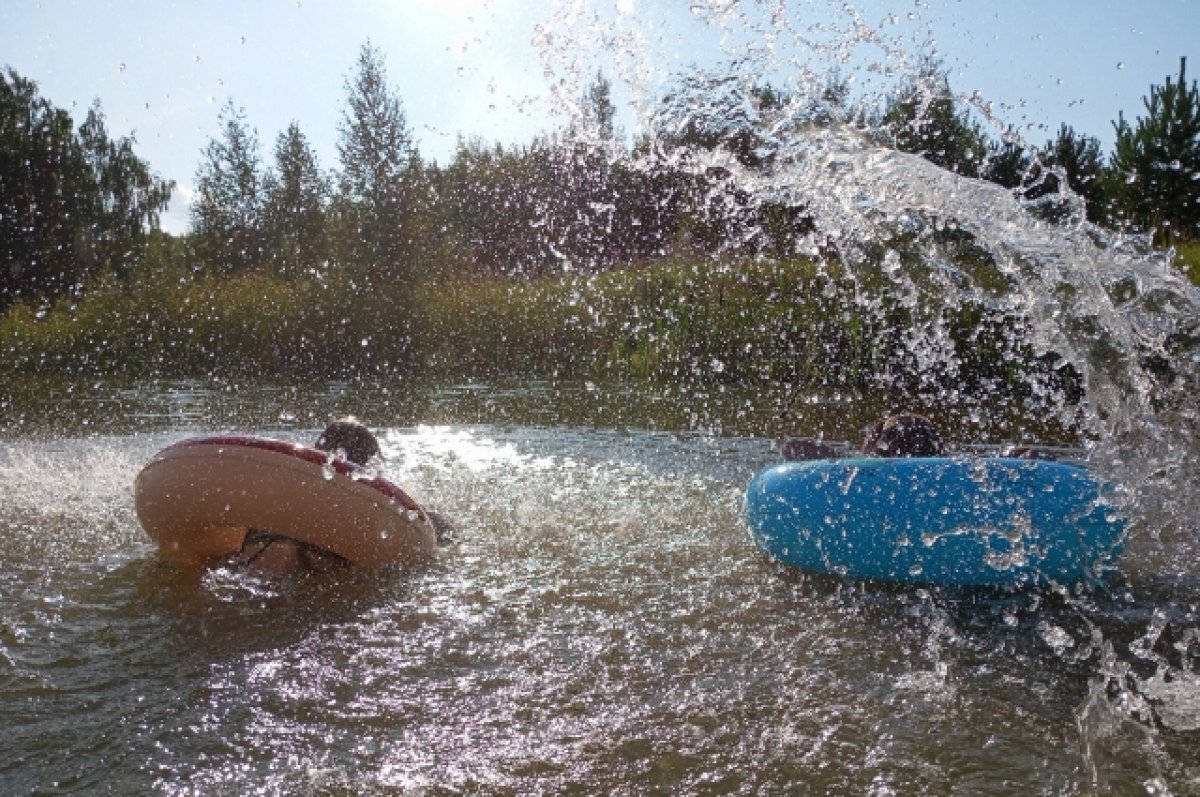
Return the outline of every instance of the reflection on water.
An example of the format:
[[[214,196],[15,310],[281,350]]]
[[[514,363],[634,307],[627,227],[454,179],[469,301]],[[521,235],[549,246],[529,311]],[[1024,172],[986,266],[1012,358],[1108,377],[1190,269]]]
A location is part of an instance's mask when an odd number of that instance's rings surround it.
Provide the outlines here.
[[[768,438],[652,422],[544,425],[504,415],[524,401],[530,413],[549,416],[555,390],[536,384],[524,395],[477,386],[393,401],[381,427],[386,474],[456,522],[459,541],[427,572],[331,573],[278,584],[176,569],[159,560],[135,522],[130,486],[137,470],[161,445],[199,429],[223,426],[308,441],[329,414],[356,411],[346,388],[176,392],[176,387],[93,394],[96,406],[119,409],[127,428],[47,437],[20,431],[43,426],[28,413],[0,459],[0,722],[0,790],[4,793],[330,794],[725,793],[1007,793],[1033,782],[1046,793],[1200,793],[1200,582],[1171,576],[1131,575],[1094,592],[988,593],[858,584],[782,571],[758,556],[740,519],[743,488],[754,471],[776,458]],[[638,406],[638,399],[581,386],[596,407]],[[481,425],[471,414],[484,405],[504,421]]]
[[[495,384],[428,384],[405,380],[274,383],[176,380],[135,383],[107,380],[20,375],[9,378],[0,394],[0,440],[184,430],[194,431],[235,429],[286,430],[318,428],[334,417],[353,415],[379,426],[478,424],[706,432],[711,434],[774,437],[801,435],[859,442],[864,428],[889,409],[920,410],[936,420],[948,439],[963,447],[1008,442],[1034,442],[1045,445],[1078,443],[1076,435],[1052,417],[1024,417],[1018,408],[999,403],[983,411],[978,407],[959,408],[952,404],[885,407],[877,397],[836,393],[798,395],[787,386],[741,386],[681,384],[597,384],[590,382],[527,381]]]

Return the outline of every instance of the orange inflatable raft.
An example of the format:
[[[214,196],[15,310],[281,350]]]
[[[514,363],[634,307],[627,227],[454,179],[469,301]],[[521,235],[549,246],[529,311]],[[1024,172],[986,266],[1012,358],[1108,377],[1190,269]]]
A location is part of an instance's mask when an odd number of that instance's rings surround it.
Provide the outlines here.
[[[238,551],[249,528],[273,532],[325,548],[365,568],[393,565],[413,566],[428,562],[436,553],[436,533],[425,511],[399,487],[355,464],[313,448],[274,439],[239,435],[188,438],[162,449],[138,474],[134,488],[135,506],[140,523],[167,559],[183,562],[200,562]]]

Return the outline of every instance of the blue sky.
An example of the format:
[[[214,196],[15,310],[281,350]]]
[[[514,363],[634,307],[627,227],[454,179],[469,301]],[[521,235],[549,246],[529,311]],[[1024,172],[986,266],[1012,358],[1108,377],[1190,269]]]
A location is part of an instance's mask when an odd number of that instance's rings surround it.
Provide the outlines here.
[[[38,83],[43,95],[81,120],[94,98],[102,101],[112,136],[135,134],[138,152],[158,172],[179,182],[179,192],[164,225],[177,233],[186,227],[187,203],[202,148],[218,131],[218,112],[228,98],[244,108],[268,162],[275,138],[294,119],[312,143],[324,168],[337,166],[337,124],[345,98],[344,82],[368,38],[383,52],[391,81],[400,94],[423,155],[446,162],[459,134],[507,143],[521,142],[562,122],[562,112],[600,67],[615,81],[617,100],[641,108],[653,103],[672,71],[744,56],[756,65],[770,61],[780,75],[835,64],[863,92],[883,91],[888,78],[929,50],[941,57],[956,92],[977,95],[1003,123],[1015,125],[1035,145],[1053,136],[1061,122],[1100,139],[1107,150],[1118,111],[1134,119],[1150,86],[1178,73],[1179,57],[1189,56],[1189,75],[1200,78],[1200,0],[1005,0],[866,0],[848,3],[832,0],[560,0],[549,2],[510,0],[270,0],[1,0],[0,5],[0,62]],[[622,123],[636,131],[638,114],[628,111]]]

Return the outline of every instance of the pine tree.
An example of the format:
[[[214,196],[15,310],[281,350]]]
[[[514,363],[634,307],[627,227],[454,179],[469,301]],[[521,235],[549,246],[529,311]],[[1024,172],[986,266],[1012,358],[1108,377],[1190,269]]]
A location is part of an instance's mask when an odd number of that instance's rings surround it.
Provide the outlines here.
[[[1176,240],[1188,240],[1200,237],[1200,92],[1194,79],[1189,89],[1186,80],[1186,58],[1181,58],[1178,80],[1173,82],[1169,75],[1164,86],[1151,86],[1149,96],[1143,99],[1146,115],[1130,125],[1121,113],[1115,123],[1116,139],[1112,163],[1117,206],[1127,221],[1136,228],[1150,232],[1159,243],[1168,244]]]
[[[1027,181],[1031,159],[1024,146],[1014,141],[1006,141],[1001,144],[990,146],[980,176],[985,179],[1011,189],[1020,188]]]
[[[247,125],[244,109],[236,106],[230,98],[220,112],[222,135],[220,139],[211,139],[203,152],[203,159],[196,175],[196,196],[191,210],[192,235],[196,252],[207,267],[226,272],[244,270],[260,264],[263,258],[262,221],[262,190],[257,132]]]
[[[354,258],[388,280],[405,280],[410,273],[414,242],[416,196],[419,174],[419,162],[400,97],[389,87],[382,54],[368,42],[361,48],[355,75],[346,81],[347,100],[340,126],[339,154],[341,163],[341,192],[350,212],[359,244]]]
[[[1103,220],[1107,213],[1104,184],[1105,170],[1098,139],[1077,133],[1072,127],[1062,124],[1055,140],[1047,142],[1041,156],[1043,166],[1052,168],[1045,176],[1044,187],[1047,192],[1061,191],[1059,173],[1066,178],[1067,187],[1085,201],[1087,219],[1094,222]]]
[[[264,233],[274,271],[281,275],[294,277],[322,264],[327,258],[325,239],[326,208],[329,194],[329,182],[319,169],[314,151],[294,121],[277,139],[274,156],[274,166],[265,177]]]
[[[598,69],[595,79],[583,94],[581,106],[581,127],[584,135],[609,145],[615,140],[617,133],[615,122],[616,109],[611,98],[611,82]]]
[[[960,110],[950,87],[947,75],[936,63],[925,65],[903,90],[889,101],[885,114],[885,121],[896,149],[916,154],[942,167],[969,177],[979,176],[981,166],[988,148],[986,137],[978,124],[972,120],[968,111]]]

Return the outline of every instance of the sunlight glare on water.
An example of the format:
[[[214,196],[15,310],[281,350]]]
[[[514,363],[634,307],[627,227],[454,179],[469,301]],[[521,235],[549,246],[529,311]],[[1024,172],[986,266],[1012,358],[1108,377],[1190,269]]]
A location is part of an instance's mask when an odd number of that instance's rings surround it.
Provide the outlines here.
[[[26,566],[7,572],[0,656],[8,675],[1,718],[11,734],[1,763],[19,789],[36,783],[22,756],[34,756],[69,784],[180,794],[427,790],[431,793],[648,790],[748,793],[782,789],[936,791],[943,783],[1039,782],[1064,792],[1086,790],[1079,762],[1093,760],[1116,789],[1163,776],[1184,783],[1199,763],[1185,745],[1194,725],[1195,606],[1168,602],[1166,615],[1129,596],[994,595],[863,586],[782,572],[759,558],[740,520],[741,493],[749,476],[775,456],[763,439],[563,427],[417,426],[382,429],[385,459],[378,470],[455,524],[455,540],[429,572],[324,574],[280,585],[224,571],[194,574],[158,562],[130,516],[129,484],[140,462],[177,434],[26,444],[32,457],[55,460],[55,478],[23,478],[11,464],[4,468],[3,497],[20,499],[24,520],[5,516],[7,546],[33,528],[66,544],[25,549]],[[1098,672],[1128,673],[1158,660],[1126,694],[1141,698],[1148,719],[1178,736],[1158,736],[1094,693]],[[62,478],[75,483],[81,515],[56,498]],[[1126,754],[1149,740],[1166,764]],[[1080,737],[1075,716],[1086,704],[1089,735]],[[283,435],[303,442],[316,431]]]

